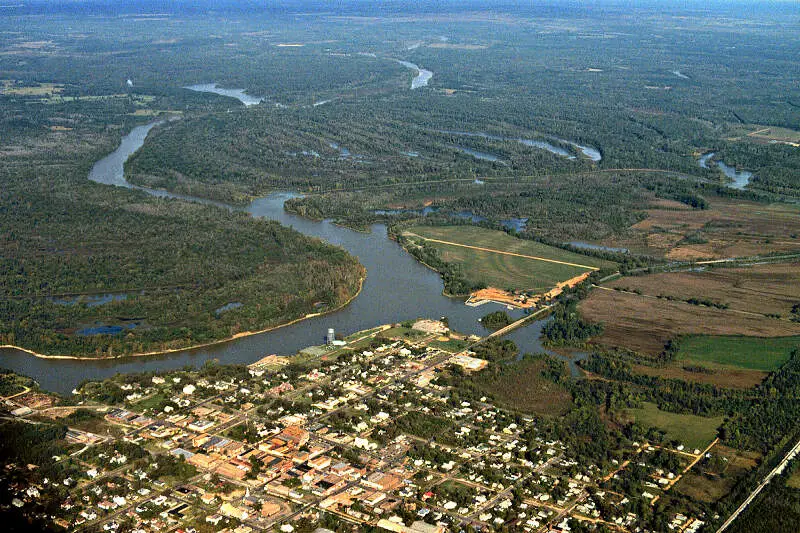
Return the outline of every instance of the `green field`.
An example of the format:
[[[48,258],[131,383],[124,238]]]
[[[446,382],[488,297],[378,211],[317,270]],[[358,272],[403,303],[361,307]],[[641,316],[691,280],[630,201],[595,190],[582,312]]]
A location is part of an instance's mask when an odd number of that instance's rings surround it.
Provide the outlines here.
[[[502,289],[529,290],[536,292],[544,292],[551,289],[558,283],[579,275],[593,268],[614,267],[614,263],[571,252],[533,241],[516,238],[503,232],[471,226],[416,226],[408,229],[409,233],[425,238],[552,260],[571,264],[556,263],[532,258],[507,255],[429,241],[439,252],[444,261],[461,265],[467,278],[471,281]]]
[[[406,338],[413,339],[419,337],[423,337],[427,335],[424,331],[416,330],[412,328],[403,326],[397,326],[383,331],[379,335],[380,338],[386,338],[390,339],[397,338]]]
[[[466,340],[453,339],[445,341],[434,340],[429,342],[427,346],[440,349],[447,352],[456,353],[461,351],[465,349],[469,344]]]
[[[345,337],[344,338],[345,341],[350,342],[354,340],[359,339],[366,336],[371,336],[383,330],[385,326],[380,326],[378,327],[369,329],[356,332]]]
[[[642,408],[628,409],[623,410],[625,416],[646,427],[655,427],[664,431],[666,436],[667,440],[676,440],[691,449],[696,448],[702,450],[716,437],[717,429],[723,422],[723,417],[703,417],[694,415],[678,414],[662,411],[653,403],[644,402]]]
[[[789,359],[792,349],[800,347],[800,336],[764,338],[758,337],[728,336],[690,336],[681,340],[680,348],[675,359],[682,361],[702,364],[709,363],[713,366],[735,367],[753,370],[770,371],[778,369]]]

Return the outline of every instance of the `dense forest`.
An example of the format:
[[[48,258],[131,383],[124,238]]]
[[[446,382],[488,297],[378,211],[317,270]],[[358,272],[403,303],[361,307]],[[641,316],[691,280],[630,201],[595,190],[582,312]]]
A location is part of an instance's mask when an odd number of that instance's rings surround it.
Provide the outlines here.
[[[241,332],[259,330],[341,305],[356,293],[364,275],[363,268],[343,250],[306,237],[275,222],[254,219],[242,213],[194,203],[152,198],[142,193],[95,184],[86,179],[92,162],[113,149],[121,132],[136,124],[130,113],[142,108],[135,98],[82,101],[33,106],[21,99],[7,98],[0,114],[3,129],[14,133],[4,146],[0,196],[0,247],[0,344],[13,344],[42,353],[84,356],[111,356],[168,349],[224,339]]]
[[[698,18],[657,17],[647,10],[616,12],[601,29],[590,18],[575,18],[576,29],[563,29],[553,11],[530,8],[502,21],[452,20],[444,41],[438,41],[436,21],[424,20],[411,27],[389,18],[376,28],[356,19],[331,21],[321,16],[299,25],[281,16],[245,18],[230,26],[214,26],[207,17],[195,17],[180,27],[149,19],[130,26],[103,16],[89,22],[63,14],[75,30],[53,42],[48,21],[21,17],[20,35],[6,42],[7,55],[0,56],[4,102],[18,107],[8,115],[8,132],[41,135],[44,124],[61,137],[75,135],[74,125],[86,118],[140,123],[164,110],[182,114],[182,119],[157,127],[127,165],[128,177],[136,183],[241,204],[272,189],[296,189],[314,194],[288,202],[287,208],[304,216],[326,218],[363,229],[373,222],[413,217],[417,213],[395,208],[433,205],[442,214],[482,217],[496,223],[510,216],[529,219],[521,232],[535,238],[596,240],[619,234],[645,217],[643,210],[655,197],[676,200],[697,209],[706,208],[709,193],[764,200],[797,195],[797,147],[748,133],[777,127],[789,139],[798,128],[797,87],[792,81],[792,48],[775,46],[789,31],[774,12],[758,13],[765,23],[760,30]],[[698,155],[713,151],[716,159],[756,173],[747,192],[727,188],[721,171],[699,166]],[[246,107],[233,98],[190,91],[182,87],[212,81],[265,99],[260,105]],[[434,72],[427,86],[409,90],[414,71],[395,62],[402,57]],[[537,20],[539,31],[522,32],[526,20]],[[31,41],[46,43],[37,48],[26,47]]]
[[[603,330],[603,324],[591,324],[582,319],[577,310],[577,304],[573,301],[557,305],[552,312],[552,319],[545,324],[542,329],[542,338],[546,343],[554,345],[578,345],[586,341],[590,338],[601,334]]]
[[[797,476],[799,461],[794,461],[793,465],[782,475],[774,479],[764,490],[755,501],[732,525],[730,529],[733,533],[770,533],[778,531],[792,531],[800,521],[800,490],[795,486],[789,486],[788,483],[792,476]]]
[[[511,317],[504,311],[495,311],[483,316],[480,320],[483,326],[493,331],[501,329],[512,323]]]
[[[429,86],[413,91],[397,90],[405,77],[390,60],[401,53],[401,43],[377,43],[367,33],[320,50],[306,43],[319,29],[313,25],[293,37],[307,44],[297,49],[264,52],[266,62],[303,60],[323,75],[315,79],[336,81],[342,73],[342,62],[353,61],[344,71],[358,77],[353,68],[372,66],[373,89],[354,90],[351,84],[342,84],[334,95],[310,99],[325,105],[298,104],[282,81],[272,85],[268,103],[246,109],[235,106],[224,114],[199,115],[160,131],[130,165],[134,180],[180,191],[189,191],[217,198],[257,194],[279,186],[321,191],[389,186],[395,199],[408,198],[394,187],[407,183],[474,178],[511,178],[515,183],[536,177],[574,175],[588,171],[628,168],[671,171],[695,179],[721,184],[726,180],[718,170],[699,166],[697,156],[711,150],[730,164],[755,171],[751,189],[796,196],[798,184],[792,173],[774,162],[789,160],[788,169],[798,164],[796,147],[742,135],[750,125],[797,128],[796,90],[786,73],[791,70],[791,54],[777,49],[767,58],[760,52],[784,31],[778,25],[762,35],[747,34],[752,46],[731,53],[738,32],[705,26],[688,41],[667,20],[618,18],[611,23],[618,31],[608,46],[591,47],[597,29],[588,22],[576,45],[560,31],[524,33],[511,23],[505,29],[514,41],[494,37],[491,26],[471,22],[451,25],[453,46],[418,46],[401,54],[435,73]],[[229,82],[250,89],[253,94],[264,94],[261,82],[228,75]],[[654,40],[648,29],[654,27],[674,38]],[[597,149],[597,158],[586,157],[580,146]],[[754,76],[729,76],[730,71],[758,71]],[[325,216],[336,216],[328,204]],[[425,24],[419,32],[424,43]]]

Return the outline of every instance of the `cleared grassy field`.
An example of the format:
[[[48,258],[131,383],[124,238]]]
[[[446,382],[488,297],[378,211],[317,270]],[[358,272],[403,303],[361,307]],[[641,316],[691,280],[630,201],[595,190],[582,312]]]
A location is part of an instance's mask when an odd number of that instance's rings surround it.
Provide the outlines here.
[[[428,346],[440,349],[447,352],[456,353],[462,351],[470,344],[464,340],[455,339],[451,339],[447,341],[432,340],[428,344]]]
[[[407,233],[426,238],[455,244],[429,241],[439,252],[444,261],[461,264],[468,279],[501,289],[530,290],[536,292],[543,292],[551,289],[558,283],[574,277],[592,269],[604,267],[615,267],[614,263],[571,252],[539,243],[510,236],[503,232],[470,226],[446,226],[442,227],[416,226],[409,229]],[[507,255],[490,251],[467,248],[457,245],[464,245],[520,255]]]
[[[547,379],[541,374],[548,364],[544,360],[524,359],[518,362],[503,367],[498,376],[485,371],[476,377],[475,384],[490,395],[501,405],[513,410],[544,415],[562,415],[572,406],[572,397],[565,387]]]
[[[740,477],[756,466],[760,455],[755,452],[745,452],[718,444],[712,449],[712,459],[703,459],[674,486],[676,491],[698,501],[709,502],[717,501],[729,493]]]
[[[792,488],[800,489],[800,469],[797,469],[787,481],[786,485]]]
[[[723,423],[723,417],[704,417],[692,415],[678,414],[662,411],[653,403],[645,402],[641,408],[623,410],[623,416],[629,420],[633,420],[646,427],[655,427],[664,431],[668,440],[676,440],[691,449],[696,448],[702,450],[716,438],[717,428]]]
[[[398,326],[382,331],[379,335],[379,337],[384,338],[396,339],[424,337],[429,334],[422,331],[402,326]]]
[[[3,81],[2,92],[7,95],[28,96],[45,96],[60,93],[65,89],[63,85],[51,83],[41,83],[35,86],[19,86],[10,81]]]
[[[788,360],[793,349],[800,348],[800,336],[766,338],[734,336],[690,336],[682,339],[679,351],[676,358],[680,361],[723,366],[765,371],[776,370]]]
[[[747,136],[756,139],[768,141],[773,141],[795,143],[800,143],[800,131],[785,128],[770,126],[771,127],[753,126],[756,130],[747,134]]]

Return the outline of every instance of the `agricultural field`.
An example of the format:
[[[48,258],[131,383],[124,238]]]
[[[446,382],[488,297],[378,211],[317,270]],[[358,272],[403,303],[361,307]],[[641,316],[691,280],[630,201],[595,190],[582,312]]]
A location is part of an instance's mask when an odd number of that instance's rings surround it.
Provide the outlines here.
[[[766,371],[776,370],[788,360],[793,349],[800,348],[800,336],[769,338],[733,336],[690,336],[680,340],[680,347],[676,357],[677,361],[696,363],[701,365],[730,367]]]
[[[793,306],[800,302],[800,263],[783,263],[779,264],[765,264],[742,268],[717,268],[699,272],[687,272],[665,273],[621,278],[609,283],[609,287],[639,292],[643,295],[671,298],[684,301],[691,298],[698,298],[725,305],[732,310],[765,315],[779,315],[783,318],[788,318],[791,314]]]
[[[703,417],[694,415],[680,414],[662,411],[653,403],[643,402],[642,407],[624,409],[617,416],[624,422],[634,421],[646,427],[655,427],[663,431],[668,441],[676,440],[690,449],[703,449],[711,443],[716,436],[718,427],[722,425],[723,416],[711,417]]]
[[[713,385],[719,387],[745,389],[751,388],[761,383],[768,374],[764,371],[727,367],[722,367],[700,371],[694,368],[690,368],[682,362],[675,361],[663,366],[654,366],[642,364],[631,364],[633,374],[652,376],[667,379],[678,379],[683,381]]]
[[[646,218],[630,227],[624,237],[606,239],[602,244],[628,248],[635,252],[678,260],[698,260],[748,256],[773,252],[788,252],[800,250],[800,210],[796,205],[780,203],[759,203],[743,200],[709,196],[707,209],[691,209],[677,202],[662,201],[653,204],[645,212]]]
[[[620,278],[599,290],[595,290],[579,307],[582,315],[591,321],[604,323],[604,333],[594,341],[599,344],[630,349],[645,354],[656,354],[662,351],[666,342],[680,335],[740,335],[758,337],[784,337],[800,334],[800,323],[789,321],[793,307],[800,299],[800,276],[797,263],[760,265],[748,268],[713,269],[703,272],[669,273]]]
[[[544,292],[551,289],[558,283],[602,267],[613,267],[613,263],[571,252],[533,241],[525,240],[510,236],[504,232],[469,226],[415,226],[408,229],[404,235],[412,237],[420,237],[436,248],[444,262],[459,264],[470,281],[503,289],[526,290],[534,292]]]

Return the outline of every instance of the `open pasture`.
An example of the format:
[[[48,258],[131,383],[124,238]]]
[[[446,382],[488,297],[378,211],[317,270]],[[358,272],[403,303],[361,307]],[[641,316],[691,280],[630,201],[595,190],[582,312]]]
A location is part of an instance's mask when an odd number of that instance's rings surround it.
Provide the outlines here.
[[[590,270],[613,265],[612,263],[539,243],[510,236],[503,232],[470,226],[447,226],[443,227],[417,226],[409,229],[406,234],[420,237],[436,248],[444,261],[461,265],[468,279],[502,289],[529,290],[533,292],[544,292],[554,287],[557,283],[570,279]]]
[[[676,361],[695,363],[713,368],[719,366],[765,371],[773,371],[781,367],[790,357],[792,350],[800,348],[800,336],[768,338],[733,336],[691,336],[680,340],[680,348],[676,356]]]
[[[717,429],[723,422],[723,417],[704,417],[693,415],[672,413],[660,410],[654,403],[644,402],[640,408],[634,408],[624,409],[621,413],[622,418],[629,421],[634,421],[646,427],[655,427],[663,431],[668,441],[675,440],[687,447],[691,451],[696,448],[702,450],[712,442],[716,435]]]

